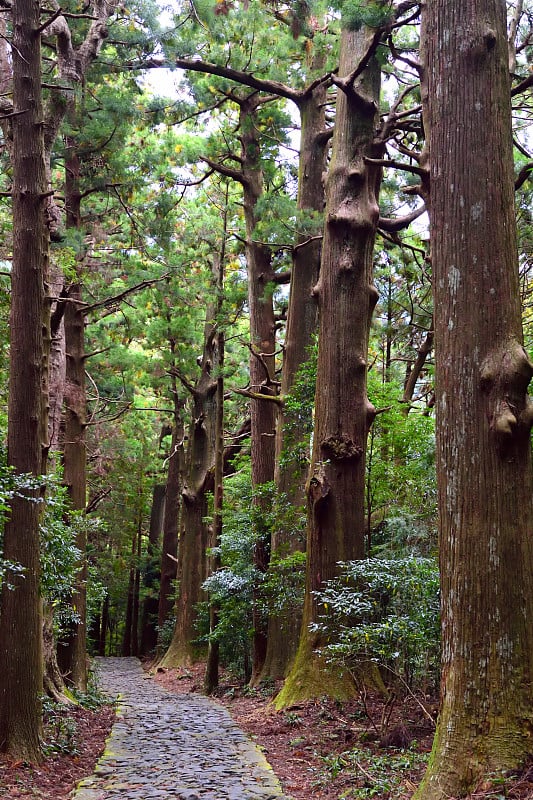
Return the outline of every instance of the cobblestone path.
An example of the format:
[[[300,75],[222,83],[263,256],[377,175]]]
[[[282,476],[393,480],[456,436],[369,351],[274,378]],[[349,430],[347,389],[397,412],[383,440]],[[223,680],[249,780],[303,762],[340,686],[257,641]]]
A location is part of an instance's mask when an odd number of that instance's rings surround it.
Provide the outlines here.
[[[205,697],[192,694],[176,695],[167,692],[145,674],[137,658],[96,658],[98,681],[101,690],[113,697],[119,696],[119,713],[106,747],[93,775],[82,782],[72,796],[77,800],[289,800],[282,792],[278,781],[262,754],[235,724],[226,710]]]

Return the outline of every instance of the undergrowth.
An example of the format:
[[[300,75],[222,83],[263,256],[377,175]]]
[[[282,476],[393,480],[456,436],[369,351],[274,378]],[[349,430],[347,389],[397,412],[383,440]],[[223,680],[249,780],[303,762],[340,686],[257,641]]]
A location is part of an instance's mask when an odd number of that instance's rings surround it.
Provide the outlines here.
[[[418,771],[427,761],[429,754],[417,752],[415,741],[409,748],[377,754],[370,749],[358,747],[339,753],[322,756],[323,768],[316,782],[316,786],[326,785],[330,781],[342,776],[344,783],[350,783],[349,788],[339,794],[339,800],[364,800],[377,797],[393,800],[405,797],[406,784],[414,771]]]

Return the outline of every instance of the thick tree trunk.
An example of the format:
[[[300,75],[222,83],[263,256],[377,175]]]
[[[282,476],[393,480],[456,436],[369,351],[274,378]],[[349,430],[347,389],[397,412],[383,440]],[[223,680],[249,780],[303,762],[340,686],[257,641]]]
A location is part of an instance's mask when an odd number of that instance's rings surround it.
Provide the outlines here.
[[[66,358],[65,409],[65,426],[63,456],[64,466],[64,478],[73,511],[84,511],[86,507],[86,436],[85,337],[85,319],[82,308],[83,293],[79,277],[69,288],[64,318]],[[84,693],[87,687],[87,641],[86,618],[87,601],[86,596],[87,572],[86,554],[87,540],[85,525],[77,525],[76,544],[81,556],[71,603],[78,619],[71,625],[58,646],[58,657],[61,669],[68,683]],[[67,155],[65,169],[66,227],[79,229],[81,224],[81,198],[79,185],[80,165],[75,143],[71,138],[67,143]]]
[[[296,376],[309,358],[309,353],[317,327],[317,303],[312,290],[318,280],[321,255],[321,239],[302,235],[298,239],[293,255],[287,323],[284,347],[281,387],[282,398],[291,393]],[[323,176],[325,171],[328,137],[325,130],[326,87],[324,82],[300,104],[301,124],[298,200],[298,210],[313,211],[322,214],[324,206]],[[291,508],[291,515],[300,508],[305,509],[305,485],[307,477],[310,443],[307,419],[290,419],[290,435],[285,428],[286,417],[281,406],[277,422],[275,470],[275,481],[281,520],[284,509]],[[283,678],[296,652],[302,616],[291,608],[283,617],[278,616],[269,618],[265,661],[260,678]],[[281,558],[304,548],[304,531],[295,530],[293,524],[282,525],[271,534],[271,553]]]
[[[17,473],[40,474],[48,439],[47,426],[43,424],[43,330],[47,328],[44,283],[47,272],[48,241],[44,208],[46,178],[42,124],[40,37],[37,32],[40,23],[39,4],[36,0],[14,0],[12,7],[13,31],[12,57],[13,61],[13,233],[10,382],[8,437],[8,460]],[[0,627],[0,748],[15,758],[36,762],[40,757],[41,711],[40,703],[43,681],[41,601],[39,594],[39,504],[35,502],[37,491],[28,491],[12,501],[9,519],[4,530],[4,557],[24,566],[24,576],[13,578],[14,590],[4,581],[2,589]]]
[[[160,631],[173,613],[175,602],[175,588],[174,584],[177,572],[178,534],[181,505],[181,496],[183,481],[183,448],[184,432],[182,416],[182,404],[178,398],[177,390],[174,383],[173,391],[174,397],[174,421],[168,463],[167,481],[165,491],[166,498],[164,508],[161,557],[159,598],[157,624]]]
[[[240,102],[240,130],[244,209],[246,228],[246,253],[248,280],[248,298],[250,322],[250,392],[266,396],[275,396],[277,392],[275,381],[275,357],[276,327],[271,288],[274,277],[270,248],[255,241],[255,236],[257,205],[263,193],[263,176],[260,159],[260,146],[256,114],[260,102],[256,94]],[[266,572],[268,566],[270,532],[261,525],[262,509],[266,514],[270,509],[273,500],[261,493],[261,487],[274,481],[275,451],[275,431],[277,411],[277,402],[260,399],[252,399],[250,405],[251,427],[251,460],[252,482],[256,495],[254,565],[260,573]],[[267,623],[261,598],[258,594],[254,603],[253,618],[254,630],[252,683],[259,679],[266,655],[267,635]]]
[[[54,622],[53,609],[46,604],[43,611],[43,658],[44,666],[43,689],[47,696],[51,698],[56,702],[63,704],[69,704],[74,703],[67,690],[63,676],[60,671],[57,658],[56,649],[56,643],[54,633]]]
[[[145,573],[143,578],[144,596],[140,640],[140,655],[144,656],[154,652],[157,644],[158,597],[155,590],[160,578],[160,565],[159,550],[163,527],[166,493],[166,486],[157,484],[154,487],[151,511]]]
[[[221,560],[217,549],[220,545],[223,528],[222,512],[223,508],[224,443],[224,375],[225,339],[224,330],[220,327],[221,323],[220,318],[222,311],[224,285],[225,253],[225,240],[221,255],[213,263],[213,275],[216,285],[218,298],[217,307],[218,328],[216,332],[216,348],[218,360],[218,369],[216,391],[215,448],[214,471],[213,518],[210,547],[215,549],[215,555],[210,556],[209,570],[211,575],[221,567]],[[210,694],[218,687],[219,679],[219,642],[216,636],[216,631],[219,621],[219,609],[210,597],[209,608],[209,618],[210,638],[208,647],[204,687],[206,694]],[[226,236],[227,220],[227,212],[224,216],[224,237]]]
[[[133,655],[133,646],[134,634],[133,627],[134,605],[135,571],[135,562],[137,550],[137,537],[140,535],[139,530],[136,530],[132,537],[131,552],[131,559],[129,573],[127,597],[125,619],[122,646],[122,656],[127,657]]]
[[[160,662],[162,666],[173,667],[194,663],[205,655],[205,647],[194,642],[199,636],[196,626],[198,602],[206,599],[201,587],[207,576],[207,549],[209,538],[209,531],[206,517],[208,512],[207,493],[212,490],[215,452],[216,397],[217,381],[213,377],[218,368],[218,356],[215,345],[214,308],[210,306],[207,310],[200,378],[194,387],[188,387],[193,399],[192,415],[186,461],[186,468],[182,494],[182,514],[178,547],[176,617],[176,624],[170,647]]]
[[[510,98],[504,0],[472,0],[468,2],[435,0],[424,7],[423,57],[426,83],[426,119],[430,140],[431,190],[431,240],[435,318],[437,423],[437,472],[439,496],[443,650],[441,708],[430,765],[416,797],[431,800],[464,795],[481,777],[517,767],[530,756],[533,719],[533,641],[532,484],[530,431],[533,415],[527,391],[533,368],[523,348],[517,260]]]
[[[312,463],[307,491],[308,507],[306,597],[298,652],[284,687],[276,702],[280,708],[301,699],[320,695],[345,696],[354,689],[347,677],[331,670],[315,651],[321,640],[307,628],[318,616],[317,601],[313,593],[336,574],[338,561],[364,557],[365,534],[365,458],[367,434],[375,413],[366,392],[368,342],[371,319],[377,296],[372,277],[374,237],[379,216],[377,200],[381,175],[379,169],[364,160],[377,155],[374,140],[379,108],[380,70],[375,58],[371,57],[355,84],[338,93],[332,160],[327,181],[326,221],[320,277],[316,289],[319,306],[319,342]],[[375,34],[364,27],[358,31],[342,32],[339,79],[351,74],[368,51]]]

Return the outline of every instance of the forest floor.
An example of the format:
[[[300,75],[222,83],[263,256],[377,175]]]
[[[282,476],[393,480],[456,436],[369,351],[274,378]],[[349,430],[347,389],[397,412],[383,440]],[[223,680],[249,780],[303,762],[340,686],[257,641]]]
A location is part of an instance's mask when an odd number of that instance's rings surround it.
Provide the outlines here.
[[[236,722],[261,748],[279,778],[286,795],[297,800],[365,800],[371,798],[406,800],[411,796],[424,771],[433,736],[433,726],[427,712],[412,698],[387,704],[377,695],[369,693],[352,702],[340,704],[324,699],[299,705],[282,712],[275,712],[270,704],[276,687],[249,690],[224,675],[215,699],[227,708]],[[93,711],[69,707],[60,712],[49,712],[45,735],[48,754],[41,765],[33,766],[0,757],[0,799],[31,798],[38,800],[66,800],[77,782],[92,772],[95,763],[103,749],[114,718],[114,710],[107,705]],[[533,800],[533,765],[519,776],[511,776],[505,783],[487,784],[470,796],[472,800]],[[153,678],[171,692],[201,692],[203,669],[199,667],[192,670],[158,670]]]

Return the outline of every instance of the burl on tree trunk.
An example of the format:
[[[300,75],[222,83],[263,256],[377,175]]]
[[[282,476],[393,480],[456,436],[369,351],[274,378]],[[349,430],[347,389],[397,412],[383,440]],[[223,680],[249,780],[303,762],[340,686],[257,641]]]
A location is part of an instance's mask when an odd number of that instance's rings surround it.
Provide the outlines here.
[[[374,142],[378,119],[380,80],[380,68],[374,55],[377,39],[375,32],[363,26],[359,31],[344,30],[342,34],[337,106],[332,158],[327,183],[326,222],[319,282],[315,289],[319,306],[319,347],[316,390],[314,444],[307,492],[308,504],[306,594],[299,648],[294,664],[275,705],[282,708],[299,700],[326,694],[339,697],[349,696],[355,690],[350,677],[332,669],[315,651],[322,643],[318,635],[310,633],[309,624],[317,621],[319,609],[314,592],[336,574],[339,561],[364,557],[365,521],[365,459],[367,434],[376,412],[367,397],[367,357],[370,323],[377,296],[373,281],[373,250],[379,211],[377,200],[381,178],[381,169],[366,160],[383,154]],[[362,71],[354,78],[355,68]]]
[[[519,766],[530,755],[533,722],[533,554],[531,539],[533,521],[530,431],[533,417],[527,390],[533,369],[523,347],[516,238],[510,96],[505,9],[503,0],[437,0],[424,6],[423,50],[426,129],[429,133],[431,178],[430,203],[436,354],[437,468],[440,520],[439,536],[442,595],[442,703],[433,750],[426,776],[416,795],[419,800],[435,800],[464,795],[483,777]]]

